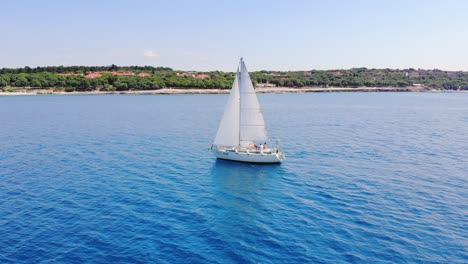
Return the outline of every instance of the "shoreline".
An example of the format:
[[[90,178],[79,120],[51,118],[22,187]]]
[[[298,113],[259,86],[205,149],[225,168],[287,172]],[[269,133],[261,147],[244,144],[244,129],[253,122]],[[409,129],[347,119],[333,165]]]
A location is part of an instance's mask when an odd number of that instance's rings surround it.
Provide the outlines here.
[[[162,88],[164,89],[152,90],[115,91],[97,91],[71,92],[36,89],[32,89],[28,91],[14,92],[0,92],[0,96],[13,96],[36,95],[114,95],[118,94],[131,95],[141,95],[160,94],[164,95],[177,94],[228,94],[231,89],[205,89],[189,88],[185,89],[171,88]],[[468,91],[452,90],[436,90],[411,87],[359,87],[355,88],[351,87],[331,87],[327,88],[319,87],[304,87],[300,88],[280,87],[271,87],[267,88],[257,88],[255,89],[257,93],[299,93],[322,92],[466,92]]]

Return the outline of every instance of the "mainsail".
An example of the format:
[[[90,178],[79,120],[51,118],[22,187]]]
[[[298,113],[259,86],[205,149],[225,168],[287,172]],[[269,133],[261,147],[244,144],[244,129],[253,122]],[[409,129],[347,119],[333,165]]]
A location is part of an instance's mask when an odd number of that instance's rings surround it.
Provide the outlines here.
[[[242,59],[238,68],[230,95],[219,127],[215,138],[214,145],[219,146],[240,146],[247,147],[254,143],[261,143],[266,142],[268,138],[264,120],[256,94],[246,67]]]
[[[240,135],[240,146],[248,146],[253,143],[261,143],[266,142],[268,138],[263,115],[260,110],[260,106],[251,80],[244,62],[241,58],[240,65]]]

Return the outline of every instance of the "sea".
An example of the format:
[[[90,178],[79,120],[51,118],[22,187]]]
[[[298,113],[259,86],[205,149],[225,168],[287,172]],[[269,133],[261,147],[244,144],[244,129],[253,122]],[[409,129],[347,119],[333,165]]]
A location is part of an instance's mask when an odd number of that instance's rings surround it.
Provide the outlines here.
[[[228,95],[52,95],[0,97],[0,263],[468,263],[468,93],[299,93],[295,94],[260,94],[259,98],[270,136],[279,139],[287,158],[281,165],[258,165],[216,160],[208,149],[212,144]]]

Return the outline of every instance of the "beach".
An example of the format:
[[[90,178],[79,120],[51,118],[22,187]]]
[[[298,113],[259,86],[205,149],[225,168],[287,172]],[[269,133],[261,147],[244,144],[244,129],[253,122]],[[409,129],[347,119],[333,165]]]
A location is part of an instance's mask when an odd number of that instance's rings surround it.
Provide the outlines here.
[[[50,94],[67,95],[93,95],[116,94],[133,94],[137,95],[146,94],[226,94],[230,92],[230,89],[195,89],[187,88],[162,88],[164,89],[152,90],[140,90],[118,91],[85,91],[81,92],[73,91],[75,92],[56,91],[49,89],[30,89],[18,92],[0,92],[0,96],[38,95]],[[255,89],[257,93],[298,93],[321,92],[437,92],[438,90],[416,87],[327,87],[329,88],[321,87],[303,87],[299,88],[281,87],[260,87]],[[445,90],[442,92],[453,92]]]

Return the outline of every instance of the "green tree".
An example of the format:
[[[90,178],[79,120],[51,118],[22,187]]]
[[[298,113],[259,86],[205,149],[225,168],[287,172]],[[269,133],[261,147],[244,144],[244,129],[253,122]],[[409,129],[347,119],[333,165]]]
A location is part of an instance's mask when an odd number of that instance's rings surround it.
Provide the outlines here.
[[[114,84],[113,86],[119,91],[123,91],[128,90],[128,85],[125,81],[121,80],[117,80]]]
[[[24,87],[29,86],[29,82],[25,76],[18,76],[16,79],[16,80],[13,85],[17,87]]]
[[[42,87],[41,82],[39,79],[32,79],[34,80],[30,81],[30,86],[33,87],[37,88]]]
[[[1,78],[0,79],[0,87],[4,87],[8,85],[8,83],[5,79]]]

